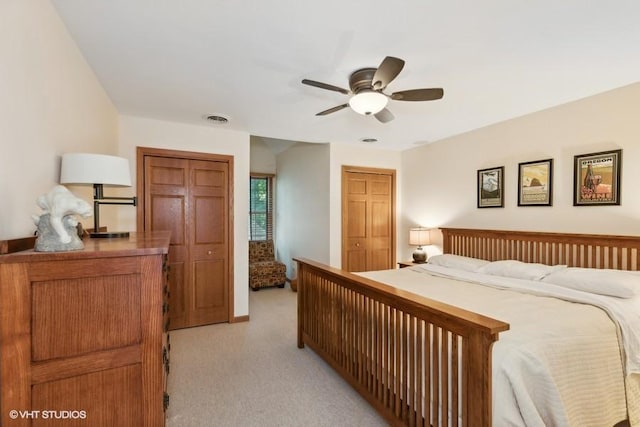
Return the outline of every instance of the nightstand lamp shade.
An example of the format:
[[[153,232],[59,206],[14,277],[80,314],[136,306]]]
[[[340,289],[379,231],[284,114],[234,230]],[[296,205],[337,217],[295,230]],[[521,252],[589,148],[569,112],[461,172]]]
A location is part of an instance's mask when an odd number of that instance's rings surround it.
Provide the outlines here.
[[[82,153],[67,153],[62,156],[60,179],[60,184],[92,184],[94,189],[94,230],[89,236],[106,238],[115,237],[127,237],[129,232],[99,232],[99,206],[107,204],[112,205],[137,205],[137,197],[104,197],[103,192],[103,185],[129,187],[131,186],[131,180],[128,159],[109,155]]]
[[[430,244],[430,229],[419,227],[421,228],[414,228],[410,229],[409,242],[410,245],[418,245],[417,249],[413,253],[413,258],[414,262],[419,263],[424,263],[427,259],[427,255],[422,246]]]

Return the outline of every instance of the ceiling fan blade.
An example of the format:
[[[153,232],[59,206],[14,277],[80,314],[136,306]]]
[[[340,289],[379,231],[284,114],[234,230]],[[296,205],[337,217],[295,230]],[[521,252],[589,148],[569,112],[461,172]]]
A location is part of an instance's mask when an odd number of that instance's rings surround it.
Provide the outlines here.
[[[336,112],[345,108],[349,106],[349,104],[343,104],[323,111],[316,114],[316,116],[321,116],[330,114]]]
[[[382,90],[392,81],[396,78],[404,66],[405,62],[401,59],[395,57],[387,56],[382,62],[374,74],[372,81],[372,86],[374,90]]]
[[[444,93],[442,88],[432,88],[428,89],[418,89],[402,91],[396,92],[390,95],[391,100],[412,101],[427,101],[441,99]]]
[[[303,79],[302,82],[304,84],[316,87],[323,89],[339,92],[345,94],[349,94],[349,91],[345,89],[335,86],[315,81],[306,79]]]
[[[382,123],[386,123],[394,119],[394,115],[386,108],[375,114],[376,119]]]

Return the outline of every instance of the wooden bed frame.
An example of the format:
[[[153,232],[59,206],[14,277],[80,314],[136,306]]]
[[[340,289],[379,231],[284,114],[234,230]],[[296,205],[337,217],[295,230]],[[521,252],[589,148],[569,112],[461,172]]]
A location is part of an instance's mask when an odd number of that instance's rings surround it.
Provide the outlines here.
[[[428,426],[492,426],[491,350],[500,333],[509,329],[507,323],[397,289],[387,285],[306,259],[295,259],[298,263],[298,348],[308,345],[351,384],[391,425]],[[493,261],[508,259],[552,265],[563,264],[579,267],[640,270],[640,237],[443,228],[443,252]]]

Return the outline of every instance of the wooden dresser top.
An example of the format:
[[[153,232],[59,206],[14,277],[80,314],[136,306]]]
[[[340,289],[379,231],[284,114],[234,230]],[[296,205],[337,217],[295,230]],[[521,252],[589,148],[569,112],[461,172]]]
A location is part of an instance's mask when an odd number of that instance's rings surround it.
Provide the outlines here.
[[[84,249],[75,251],[49,252],[36,252],[32,249],[5,255],[0,255],[0,264],[5,263],[33,262],[72,259],[118,257],[163,254],[168,253],[170,238],[170,231],[155,231],[142,233],[132,232],[128,238],[112,238],[108,239],[96,238],[87,238],[83,239]]]

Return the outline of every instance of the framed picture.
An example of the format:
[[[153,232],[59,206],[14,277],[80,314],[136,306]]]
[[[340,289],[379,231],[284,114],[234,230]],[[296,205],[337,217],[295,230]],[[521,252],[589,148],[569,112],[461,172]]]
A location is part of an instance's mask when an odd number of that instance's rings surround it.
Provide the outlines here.
[[[574,206],[615,205],[620,205],[620,186],[621,172],[622,150],[615,150],[611,151],[578,155],[574,156]]]
[[[547,159],[531,162],[519,163],[518,180],[518,206],[552,206],[553,165],[553,159]]]
[[[478,170],[477,175],[477,208],[504,207],[504,184],[503,180],[504,172],[504,166],[500,167]]]

